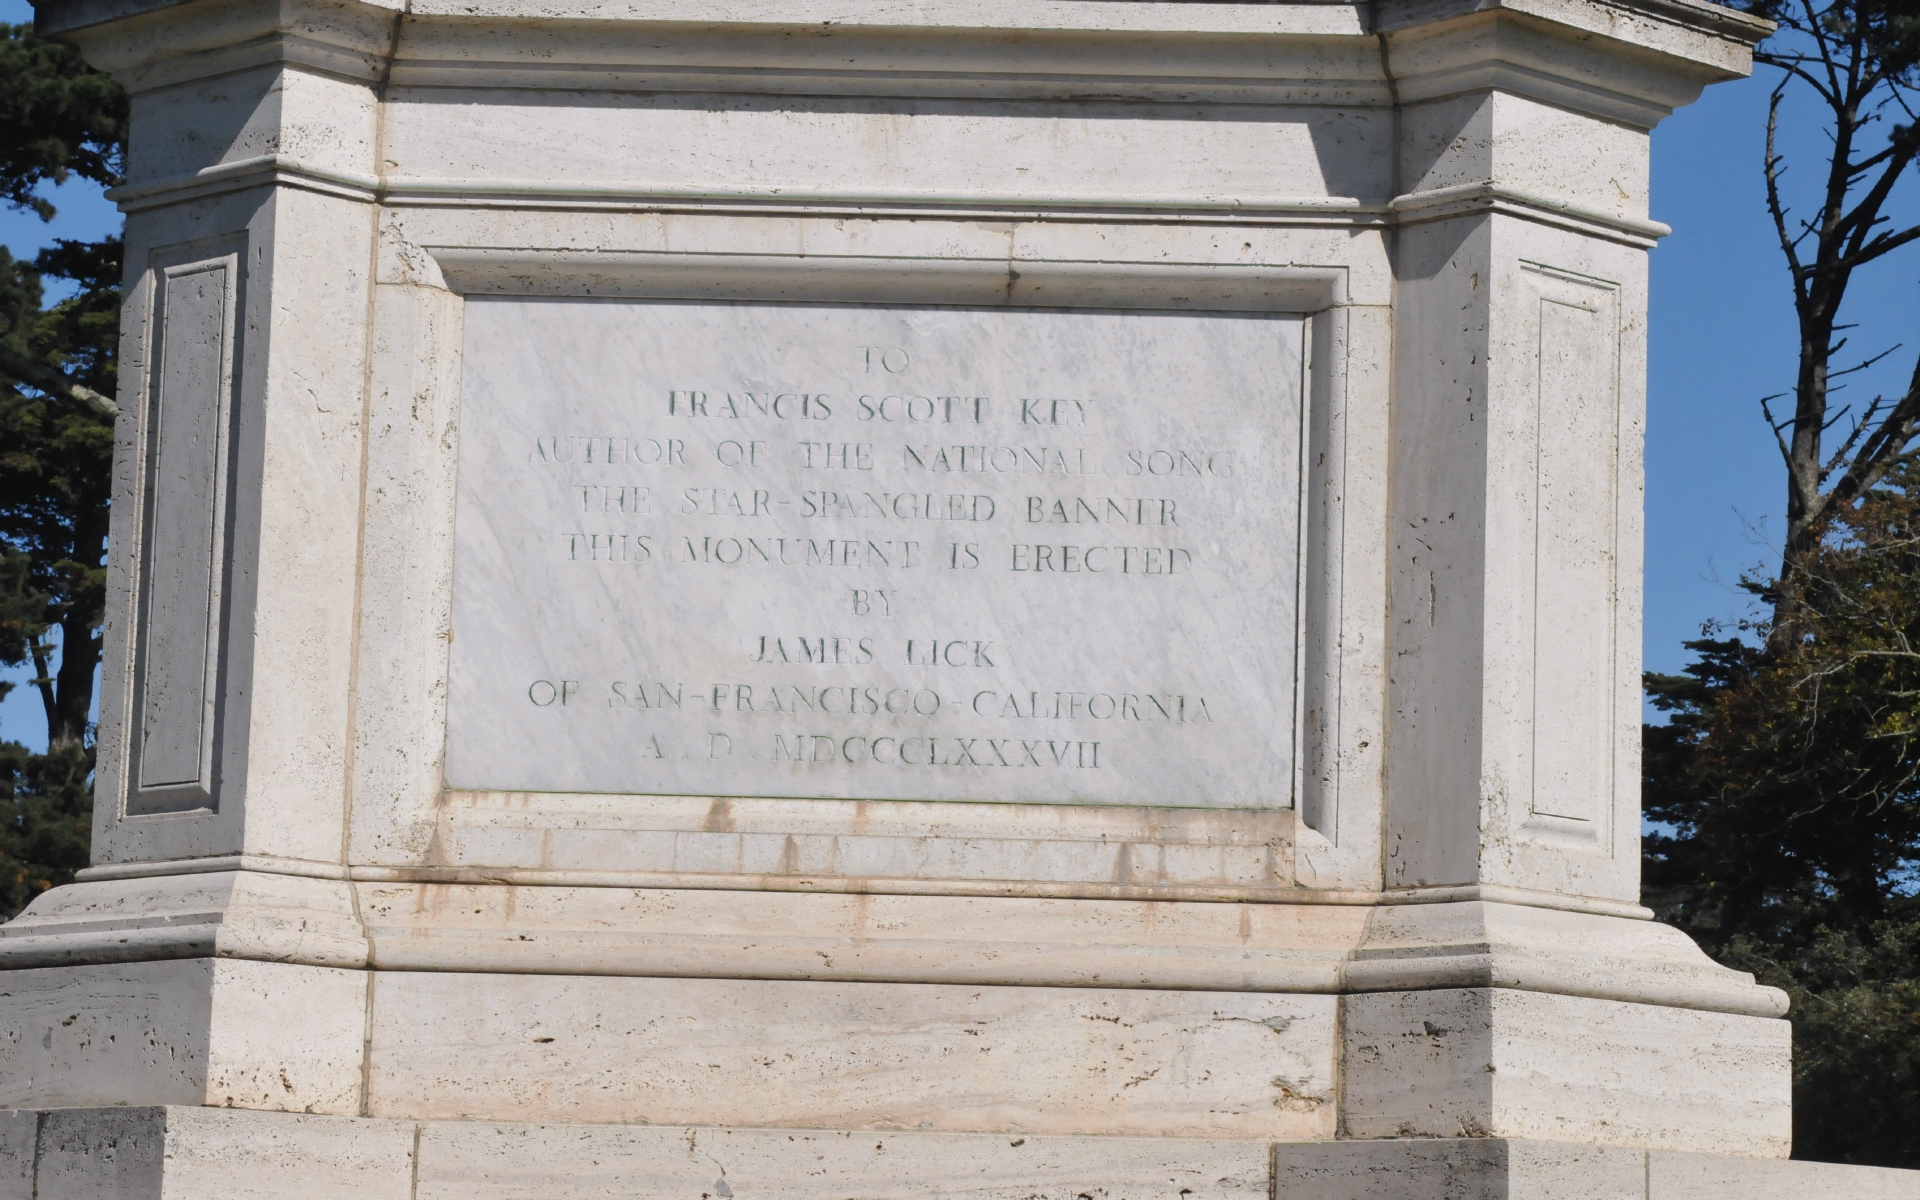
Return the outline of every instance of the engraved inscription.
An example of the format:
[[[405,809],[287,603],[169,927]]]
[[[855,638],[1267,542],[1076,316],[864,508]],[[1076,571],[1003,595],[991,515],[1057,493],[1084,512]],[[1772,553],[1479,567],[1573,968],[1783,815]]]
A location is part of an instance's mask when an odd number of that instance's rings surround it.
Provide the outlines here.
[[[1300,319],[1291,316],[744,303],[479,299],[468,301],[446,765],[450,786],[494,790],[1253,807],[1291,803],[1301,446]]]

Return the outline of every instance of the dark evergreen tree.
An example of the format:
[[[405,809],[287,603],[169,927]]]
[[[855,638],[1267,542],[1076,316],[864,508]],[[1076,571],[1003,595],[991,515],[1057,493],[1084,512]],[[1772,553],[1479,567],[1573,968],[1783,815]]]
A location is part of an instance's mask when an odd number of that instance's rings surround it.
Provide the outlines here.
[[[1803,1158],[1920,1167],[1920,902],[1914,886],[1920,866],[1920,463],[1893,466],[1874,490],[1836,510],[1821,539],[1801,557],[1794,636],[1775,640],[1765,620],[1689,644],[1697,659],[1682,676],[1648,675],[1648,696],[1671,720],[1646,729],[1643,798],[1648,818],[1668,828],[1645,839],[1645,897],[1661,916],[1691,933],[1718,957],[1790,992],[1795,1036],[1795,1154]],[[1764,613],[1772,613],[1770,582],[1752,585]]]
[[[1785,466],[1786,525],[1777,574],[1748,582],[1756,603],[1753,619],[1687,644],[1696,660],[1681,676],[1648,675],[1647,694],[1670,722],[1645,728],[1643,797],[1647,816],[1663,828],[1645,839],[1646,902],[1721,958],[1787,990],[1793,1000],[1796,1157],[1920,1168],[1920,905],[1915,896],[1920,848],[1920,484],[1920,359],[1904,390],[1851,409],[1838,403],[1839,380],[1895,351],[1845,363],[1847,290],[1859,269],[1920,243],[1920,225],[1893,222],[1920,155],[1914,88],[1920,84],[1920,0],[1733,0],[1780,26],[1756,51],[1757,62],[1776,71],[1762,174],[1799,327],[1795,376],[1780,416],[1762,400]],[[1789,163],[1774,136],[1785,103],[1810,103],[1822,116],[1827,138],[1814,162]]]
[[[120,294],[121,242],[115,237],[98,243],[59,241],[27,265],[0,248],[0,663],[28,666],[45,715],[48,750],[37,755],[17,741],[0,742],[0,916],[15,913],[40,892],[67,881],[88,859],[94,748],[89,720],[100,650]],[[34,38],[30,26],[0,26],[0,198],[49,220],[56,210],[40,189],[76,176],[105,186],[118,183],[126,129],[126,98],[111,80],[87,67],[71,48]],[[67,280],[74,293],[49,307],[42,287],[46,278]]]

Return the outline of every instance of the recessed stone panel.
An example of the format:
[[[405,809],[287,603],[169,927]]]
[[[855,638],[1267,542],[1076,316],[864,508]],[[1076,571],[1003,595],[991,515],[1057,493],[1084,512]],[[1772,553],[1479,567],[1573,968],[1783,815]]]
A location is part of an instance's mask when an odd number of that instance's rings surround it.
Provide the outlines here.
[[[128,801],[129,811],[148,812],[197,807],[212,801],[212,731],[216,702],[230,380],[229,313],[232,264],[224,258],[162,270],[157,322],[159,343],[151,403],[146,500],[150,513],[146,570],[137,789]]]
[[[447,775],[452,786],[484,790],[1221,806],[1282,806],[1292,801],[1299,556],[1301,320],[1251,314],[701,302],[470,299],[460,449]]]

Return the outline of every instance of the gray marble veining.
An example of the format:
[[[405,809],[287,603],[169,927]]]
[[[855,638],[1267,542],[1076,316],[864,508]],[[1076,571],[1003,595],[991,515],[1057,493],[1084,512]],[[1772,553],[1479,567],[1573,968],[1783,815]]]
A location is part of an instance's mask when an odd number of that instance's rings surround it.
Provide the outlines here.
[[[447,772],[452,786],[496,790],[1223,806],[1286,805],[1292,797],[1300,483],[1300,321],[1290,317],[1147,312],[638,301],[472,299],[468,308],[460,454]]]

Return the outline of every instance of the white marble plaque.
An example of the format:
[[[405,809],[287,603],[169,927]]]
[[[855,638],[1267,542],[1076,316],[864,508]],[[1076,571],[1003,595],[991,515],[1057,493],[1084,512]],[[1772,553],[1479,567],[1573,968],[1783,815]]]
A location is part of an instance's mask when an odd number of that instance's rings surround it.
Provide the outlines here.
[[[1293,794],[1301,468],[1301,320],[1285,316],[1085,310],[475,298],[467,306],[446,774],[451,787],[491,790],[1207,806],[1285,806]]]

